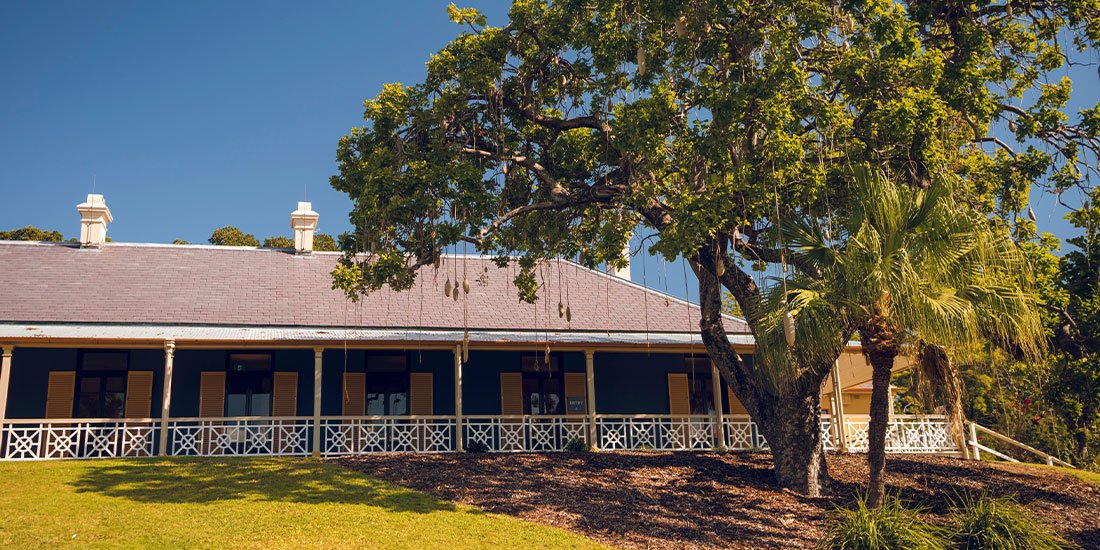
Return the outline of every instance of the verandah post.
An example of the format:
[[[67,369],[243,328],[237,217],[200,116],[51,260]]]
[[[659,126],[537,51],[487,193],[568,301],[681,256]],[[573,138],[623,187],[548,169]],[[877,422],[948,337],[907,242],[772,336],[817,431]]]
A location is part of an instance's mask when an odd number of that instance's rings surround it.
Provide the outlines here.
[[[14,345],[5,343],[2,347],[2,361],[0,361],[0,443],[3,443],[3,431],[6,418],[6,410],[7,404]],[[0,449],[0,456],[3,456],[3,449]]]
[[[587,397],[586,401],[588,408],[588,416],[589,444],[594,449],[598,448],[597,433],[596,404],[596,400],[594,384],[594,350],[585,350]]]
[[[727,445],[726,441],[724,425],[724,417],[721,380],[717,367],[712,363],[712,370],[711,374],[712,380],[712,391],[715,413],[716,428],[717,432],[715,442],[718,447],[725,449]]]
[[[313,414],[313,444],[312,453],[314,457],[319,457],[321,453],[322,436],[321,427],[322,383],[323,353],[323,347],[316,347],[314,350],[314,391]]]
[[[456,452],[461,452],[464,450],[463,439],[462,400],[462,345],[460,344],[455,346],[454,353],[454,398],[455,406],[454,410],[455,426],[455,443],[454,447]]]
[[[840,379],[839,358],[834,362],[831,375],[835,405],[832,413],[834,425],[837,427],[836,431],[838,440],[836,446],[837,449],[842,452],[847,452],[847,429],[843,405],[842,385]]]
[[[167,452],[169,429],[168,425],[170,410],[175,345],[174,339],[169,339],[164,342],[165,357],[162,393],[162,408],[160,422],[159,441],[158,456],[167,456]]]

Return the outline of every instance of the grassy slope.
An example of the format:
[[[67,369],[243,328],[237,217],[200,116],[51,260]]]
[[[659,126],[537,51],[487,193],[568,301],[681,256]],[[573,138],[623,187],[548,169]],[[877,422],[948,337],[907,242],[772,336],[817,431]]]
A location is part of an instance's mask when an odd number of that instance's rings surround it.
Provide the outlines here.
[[[492,548],[501,547],[576,548],[597,547],[594,542],[563,531],[446,502],[333,465],[307,459],[137,459],[101,461],[0,462],[0,548],[50,546],[66,543],[107,547],[253,547]]]

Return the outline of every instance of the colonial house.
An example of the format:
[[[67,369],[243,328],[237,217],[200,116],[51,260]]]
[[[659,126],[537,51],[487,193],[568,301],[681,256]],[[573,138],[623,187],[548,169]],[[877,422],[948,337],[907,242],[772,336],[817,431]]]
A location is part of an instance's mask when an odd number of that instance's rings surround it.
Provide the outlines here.
[[[699,308],[694,304],[631,282],[629,270],[603,274],[562,260],[540,270],[540,299],[535,305],[518,301],[511,272],[480,256],[448,255],[438,267],[425,267],[413,288],[400,292],[381,290],[352,303],[330,286],[338,254],[312,250],[318,215],[304,202],[292,214],[295,250],[106,242],[107,227],[113,218],[102,196],[92,195],[77,207],[81,217],[80,243],[0,242],[0,458],[8,460],[170,455],[340,455],[375,452],[558,451],[582,443],[601,449],[753,449],[767,446],[748,416],[711,366],[697,334]],[[857,450],[866,446],[869,367],[854,345],[841,358],[822,395],[825,446]],[[954,452],[941,418],[897,415],[892,422],[891,451]],[[743,321],[729,316],[724,321],[737,351],[752,361],[753,342]]]

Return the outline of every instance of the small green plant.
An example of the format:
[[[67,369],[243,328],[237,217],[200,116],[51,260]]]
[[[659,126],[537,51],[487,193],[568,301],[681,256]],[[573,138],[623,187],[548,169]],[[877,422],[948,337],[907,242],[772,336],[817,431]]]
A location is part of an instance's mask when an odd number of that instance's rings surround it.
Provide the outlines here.
[[[838,508],[835,512],[835,518],[818,546],[823,549],[852,550],[891,550],[895,549],[936,550],[947,548],[943,530],[927,523],[920,516],[921,509],[907,508],[897,496],[888,495],[881,508],[868,508],[865,494],[857,499],[855,509]]]
[[[489,446],[485,442],[479,441],[470,441],[466,446],[466,451],[469,453],[485,453],[489,451]]]
[[[591,452],[591,446],[584,440],[578,437],[573,437],[565,444],[565,450],[571,452]]]
[[[963,495],[956,498],[952,508],[952,513],[955,523],[951,538],[955,547],[964,550],[1057,550],[1073,547],[1041,524],[1030,518],[1026,510],[1016,502],[1013,497],[1003,497],[997,498],[984,493],[978,495]]]

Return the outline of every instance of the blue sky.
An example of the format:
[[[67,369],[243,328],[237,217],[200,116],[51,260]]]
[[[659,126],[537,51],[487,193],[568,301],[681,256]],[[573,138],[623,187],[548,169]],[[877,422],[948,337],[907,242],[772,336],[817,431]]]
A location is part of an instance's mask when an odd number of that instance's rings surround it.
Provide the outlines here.
[[[361,120],[361,101],[376,94],[384,82],[419,82],[428,56],[462,31],[445,16],[446,0],[391,2],[207,2],[79,2],[6,0],[0,3],[0,140],[0,230],[31,224],[76,236],[79,226],[75,207],[93,187],[105,196],[116,218],[108,233],[119,241],[169,242],[176,238],[203,243],[213,229],[230,223],[258,236],[289,235],[289,214],[306,195],[321,215],[321,231],[338,233],[347,229],[348,198],[329,187],[337,140]],[[1068,229],[1052,197],[1035,200],[1041,228],[1066,236]],[[1074,109],[1100,96],[1094,66],[1077,71]],[[504,21],[506,2],[462,1],[462,5],[482,8],[495,24]],[[683,278],[679,264],[670,268],[670,290],[683,289]],[[651,287],[659,266],[649,261],[647,268]],[[641,282],[641,265],[633,278]]]

